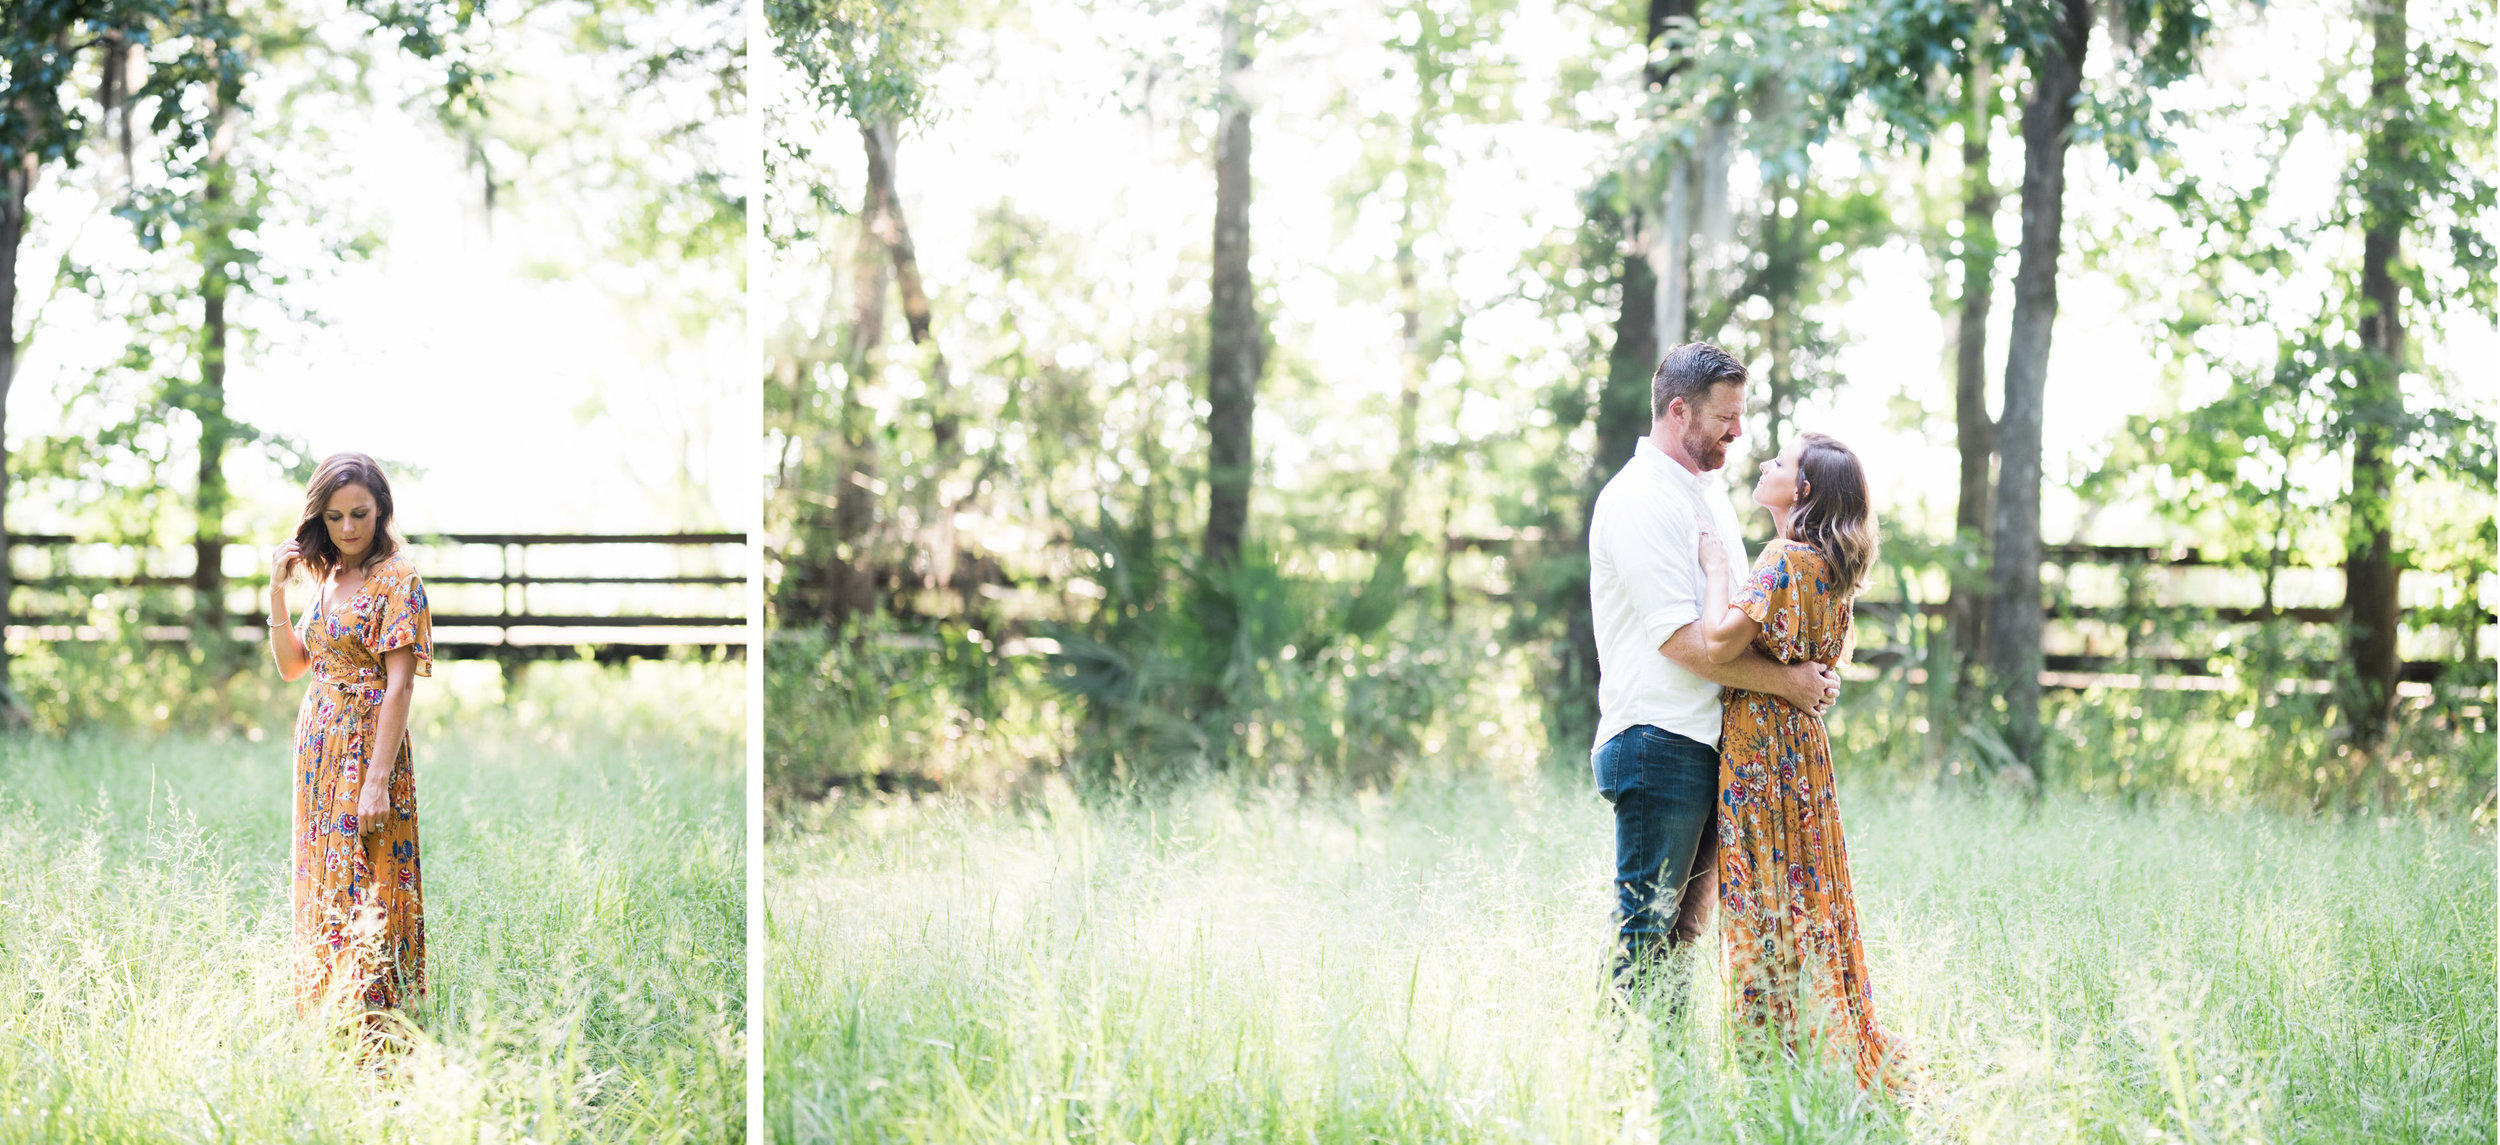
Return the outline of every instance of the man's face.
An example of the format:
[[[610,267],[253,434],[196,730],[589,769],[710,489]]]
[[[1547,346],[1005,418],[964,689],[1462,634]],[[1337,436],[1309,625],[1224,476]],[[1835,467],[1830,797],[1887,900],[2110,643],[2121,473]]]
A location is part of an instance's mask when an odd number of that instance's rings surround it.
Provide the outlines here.
[[[1679,442],[1704,473],[1717,470],[1725,464],[1728,448],[1742,434],[1741,417],[1745,402],[1745,384],[1737,382],[1720,382],[1712,385],[1696,404],[1687,404],[1684,398],[1674,403],[1685,407],[1685,415],[1679,428]]]

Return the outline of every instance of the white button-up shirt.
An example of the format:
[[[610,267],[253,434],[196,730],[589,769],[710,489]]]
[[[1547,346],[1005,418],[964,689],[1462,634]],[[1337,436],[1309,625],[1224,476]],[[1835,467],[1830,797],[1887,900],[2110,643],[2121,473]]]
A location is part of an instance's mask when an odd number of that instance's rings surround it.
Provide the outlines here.
[[[1737,517],[1718,473],[1694,474],[1643,435],[1633,455],[1601,491],[1594,508],[1589,536],[1591,603],[1600,661],[1600,718],[1592,753],[1630,726],[1651,725],[1714,746],[1721,729],[1720,688],[1664,656],[1659,648],[1680,629],[1698,619],[1704,579],[1698,558],[1697,511],[1710,512],[1735,576],[1749,567]]]

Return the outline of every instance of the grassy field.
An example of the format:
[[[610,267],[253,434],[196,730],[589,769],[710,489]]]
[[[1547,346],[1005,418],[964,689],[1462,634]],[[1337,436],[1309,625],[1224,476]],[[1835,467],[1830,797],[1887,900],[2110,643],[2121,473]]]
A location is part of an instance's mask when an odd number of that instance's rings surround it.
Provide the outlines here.
[[[217,739],[108,736],[0,739],[0,1142],[743,1141],[744,1129],[743,671],[740,665],[644,664],[627,673],[584,665],[538,666],[508,695],[491,665],[445,665],[419,688],[414,721],[426,867],[431,993],[420,1043],[385,1080],[357,1067],[341,1042],[295,1017],[288,987],[289,714],[271,714],[249,734]]]
[[[768,847],[767,1119],[776,1141],[908,1141],[2492,1141],[2495,1130],[2495,853],[2489,828],[2414,820],[2303,821],[2271,813],[2048,800],[2034,819],[2018,801],[1920,791],[1847,802],[1847,824],[1882,1019],[1913,1044],[1937,1081],[1921,1108],[1868,1105],[1846,1081],[1812,1069],[1745,1067],[1723,1025],[1615,1007],[1600,988],[1611,821],[1582,776],[1542,782],[1455,781],[1362,798],[1212,789],[1140,805],[1088,807],[1058,791],[1008,808],[946,800],[840,805]],[[1714,983],[1696,1015],[1722,1014]]]

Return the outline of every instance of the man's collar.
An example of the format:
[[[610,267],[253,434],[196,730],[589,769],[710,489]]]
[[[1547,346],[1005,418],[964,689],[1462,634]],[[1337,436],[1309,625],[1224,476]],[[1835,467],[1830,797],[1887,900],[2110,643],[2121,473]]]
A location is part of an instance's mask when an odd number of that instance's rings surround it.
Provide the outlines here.
[[[1635,458],[1646,462],[1655,471],[1677,483],[1682,488],[1698,491],[1718,485],[1721,471],[1715,470],[1696,474],[1657,446],[1651,435],[1643,434],[1636,443]]]

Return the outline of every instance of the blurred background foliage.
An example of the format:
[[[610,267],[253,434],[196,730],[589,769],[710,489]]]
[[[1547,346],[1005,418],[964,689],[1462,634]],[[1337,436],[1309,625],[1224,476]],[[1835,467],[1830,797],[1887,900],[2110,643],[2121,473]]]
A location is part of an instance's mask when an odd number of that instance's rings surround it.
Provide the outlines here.
[[[781,809],[851,790],[1004,792],[1061,773],[1100,793],[1215,773],[1373,786],[1432,771],[1584,768],[1596,712],[1584,535],[1589,502],[1648,426],[1647,379],[1664,345],[1709,338],[1735,350],[1755,375],[1733,490],[1798,427],[1839,433],[1874,465],[1887,544],[1859,607],[1858,664],[1831,728],[1855,782],[2059,787],[2099,794],[2492,815],[2494,527],[2492,328],[2494,78],[2475,3],[2209,5],[2123,0],[2016,6],[1933,0],[1658,0],[1652,3],[1408,0],[1350,7],[1239,0],[1126,8],[781,0],[769,3],[766,348],[768,788]],[[1905,357],[1898,305],[1930,317]],[[1246,480],[1246,529],[1224,506]]]
[[[1842,390],[1883,384],[1894,435],[1948,441],[1980,481],[1884,506],[1889,547],[1860,607],[1860,661],[1833,728],[1852,772],[1897,783],[2046,783],[2130,798],[2172,792],[2322,808],[2418,804],[2488,815],[2493,784],[2493,460],[2489,397],[2460,376],[2458,348],[2490,346],[2490,59],[2468,33],[2474,5],[2298,9],[2298,20],[2141,2],[2028,10],[1893,0],[1562,6],[1428,0],[1347,10],[1180,4],[1125,18],[1083,9],[1045,36],[1041,12],[844,0],[775,3],[769,233],[782,282],[809,282],[768,319],[768,784],[782,804],[851,788],[1008,790],[1053,772],[1105,789],[1224,772],[1376,786],[1422,770],[1581,768],[1595,716],[1583,531],[1589,501],[1648,426],[1648,373],[1663,345],[1710,336],[1753,364],[1753,421],[1729,471],[1742,474]],[[1235,431],[1210,405],[1210,297],[1229,288],[1204,227],[1228,209],[1218,129],[1235,99],[1254,109],[1253,183],[1322,164],[1335,224],[1325,267],[1248,266],[1260,318],[1251,524],[1237,551],[1207,545],[1210,446]],[[2042,564],[2040,401],[1989,380],[2026,371],[2057,391],[2091,386],[2024,339],[2024,320],[2056,320],[2058,276],[2106,280],[2158,366],[2144,411],[2065,457],[2071,552]],[[897,158],[948,154],[948,174],[1047,164],[1058,134],[1028,150],[994,137],[999,124],[1054,120],[1036,59],[1124,65],[1110,92],[1142,158],[1094,158],[1105,198],[1190,194],[1195,203],[1092,235],[1056,225],[1006,185],[915,193]],[[1876,333],[1849,325],[1878,249],[1915,254],[1946,339],[1944,358],[1853,381],[1842,352]],[[1567,226],[1495,233],[1465,203],[1523,133],[1580,139],[1592,159]],[[2069,225],[2023,241],[2024,200],[2046,194],[2026,103],[2055,82],[2064,34],[2089,44],[2053,162]],[[2008,568],[2008,526],[2030,545],[2030,666],[1984,642]],[[2251,96],[2227,80],[2285,41],[2319,50],[2315,74]],[[2030,416],[2030,491],[2009,485],[1999,437]],[[1379,317],[1352,358],[1330,323],[1349,306]],[[2015,334],[2001,363],[1984,341],[2008,317],[1997,277],[2011,277]],[[2341,183],[2288,196],[2285,162]],[[2253,156],[2199,148],[2217,137],[2256,141]],[[1288,214],[1253,219],[1253,251]],[[1989,508],[2028,496],[2028,523]]]
[[[592,487],[627,469],[540,436],[517,458],[501,446],[512,414],[566,387],[579,434],[620,416],[670,437],[632,526],[719,528],[701,455],[713,379],[751,386],[706,364],[707,342],[742,312],[746,189],[724,125],[743,111],[744,11],[738,4],[585,0],[377,3],[360,0],[11,0],[0,33],[0,169],[0,408],[18,415],[0,423],[0,717],[53,734],[96,725],[147,730],[259,727],[283,701],[257,636],[268,551],[291,530],[313,465],[338,447],[378,453],[399,484],[400,531],[611,527],[620,498]],[[445,338],[473,297],[508,296],[538,286],[542,314],[525,348],[473,323]],[[634,331],[626,354],[670,378],[658,387],[590,347],[558,348],[572,369],[531,369],[528,359],[606,318]],[[491,468],[534,491],[463,498],[460,471]],[[499,378],[514,401],[498,408],[456,408]],[[376,310],[389,312],[381,346],[361,341]],[[487,380],[438,373],[484,360]],[[566,479],[548,488],[549,457]]]

